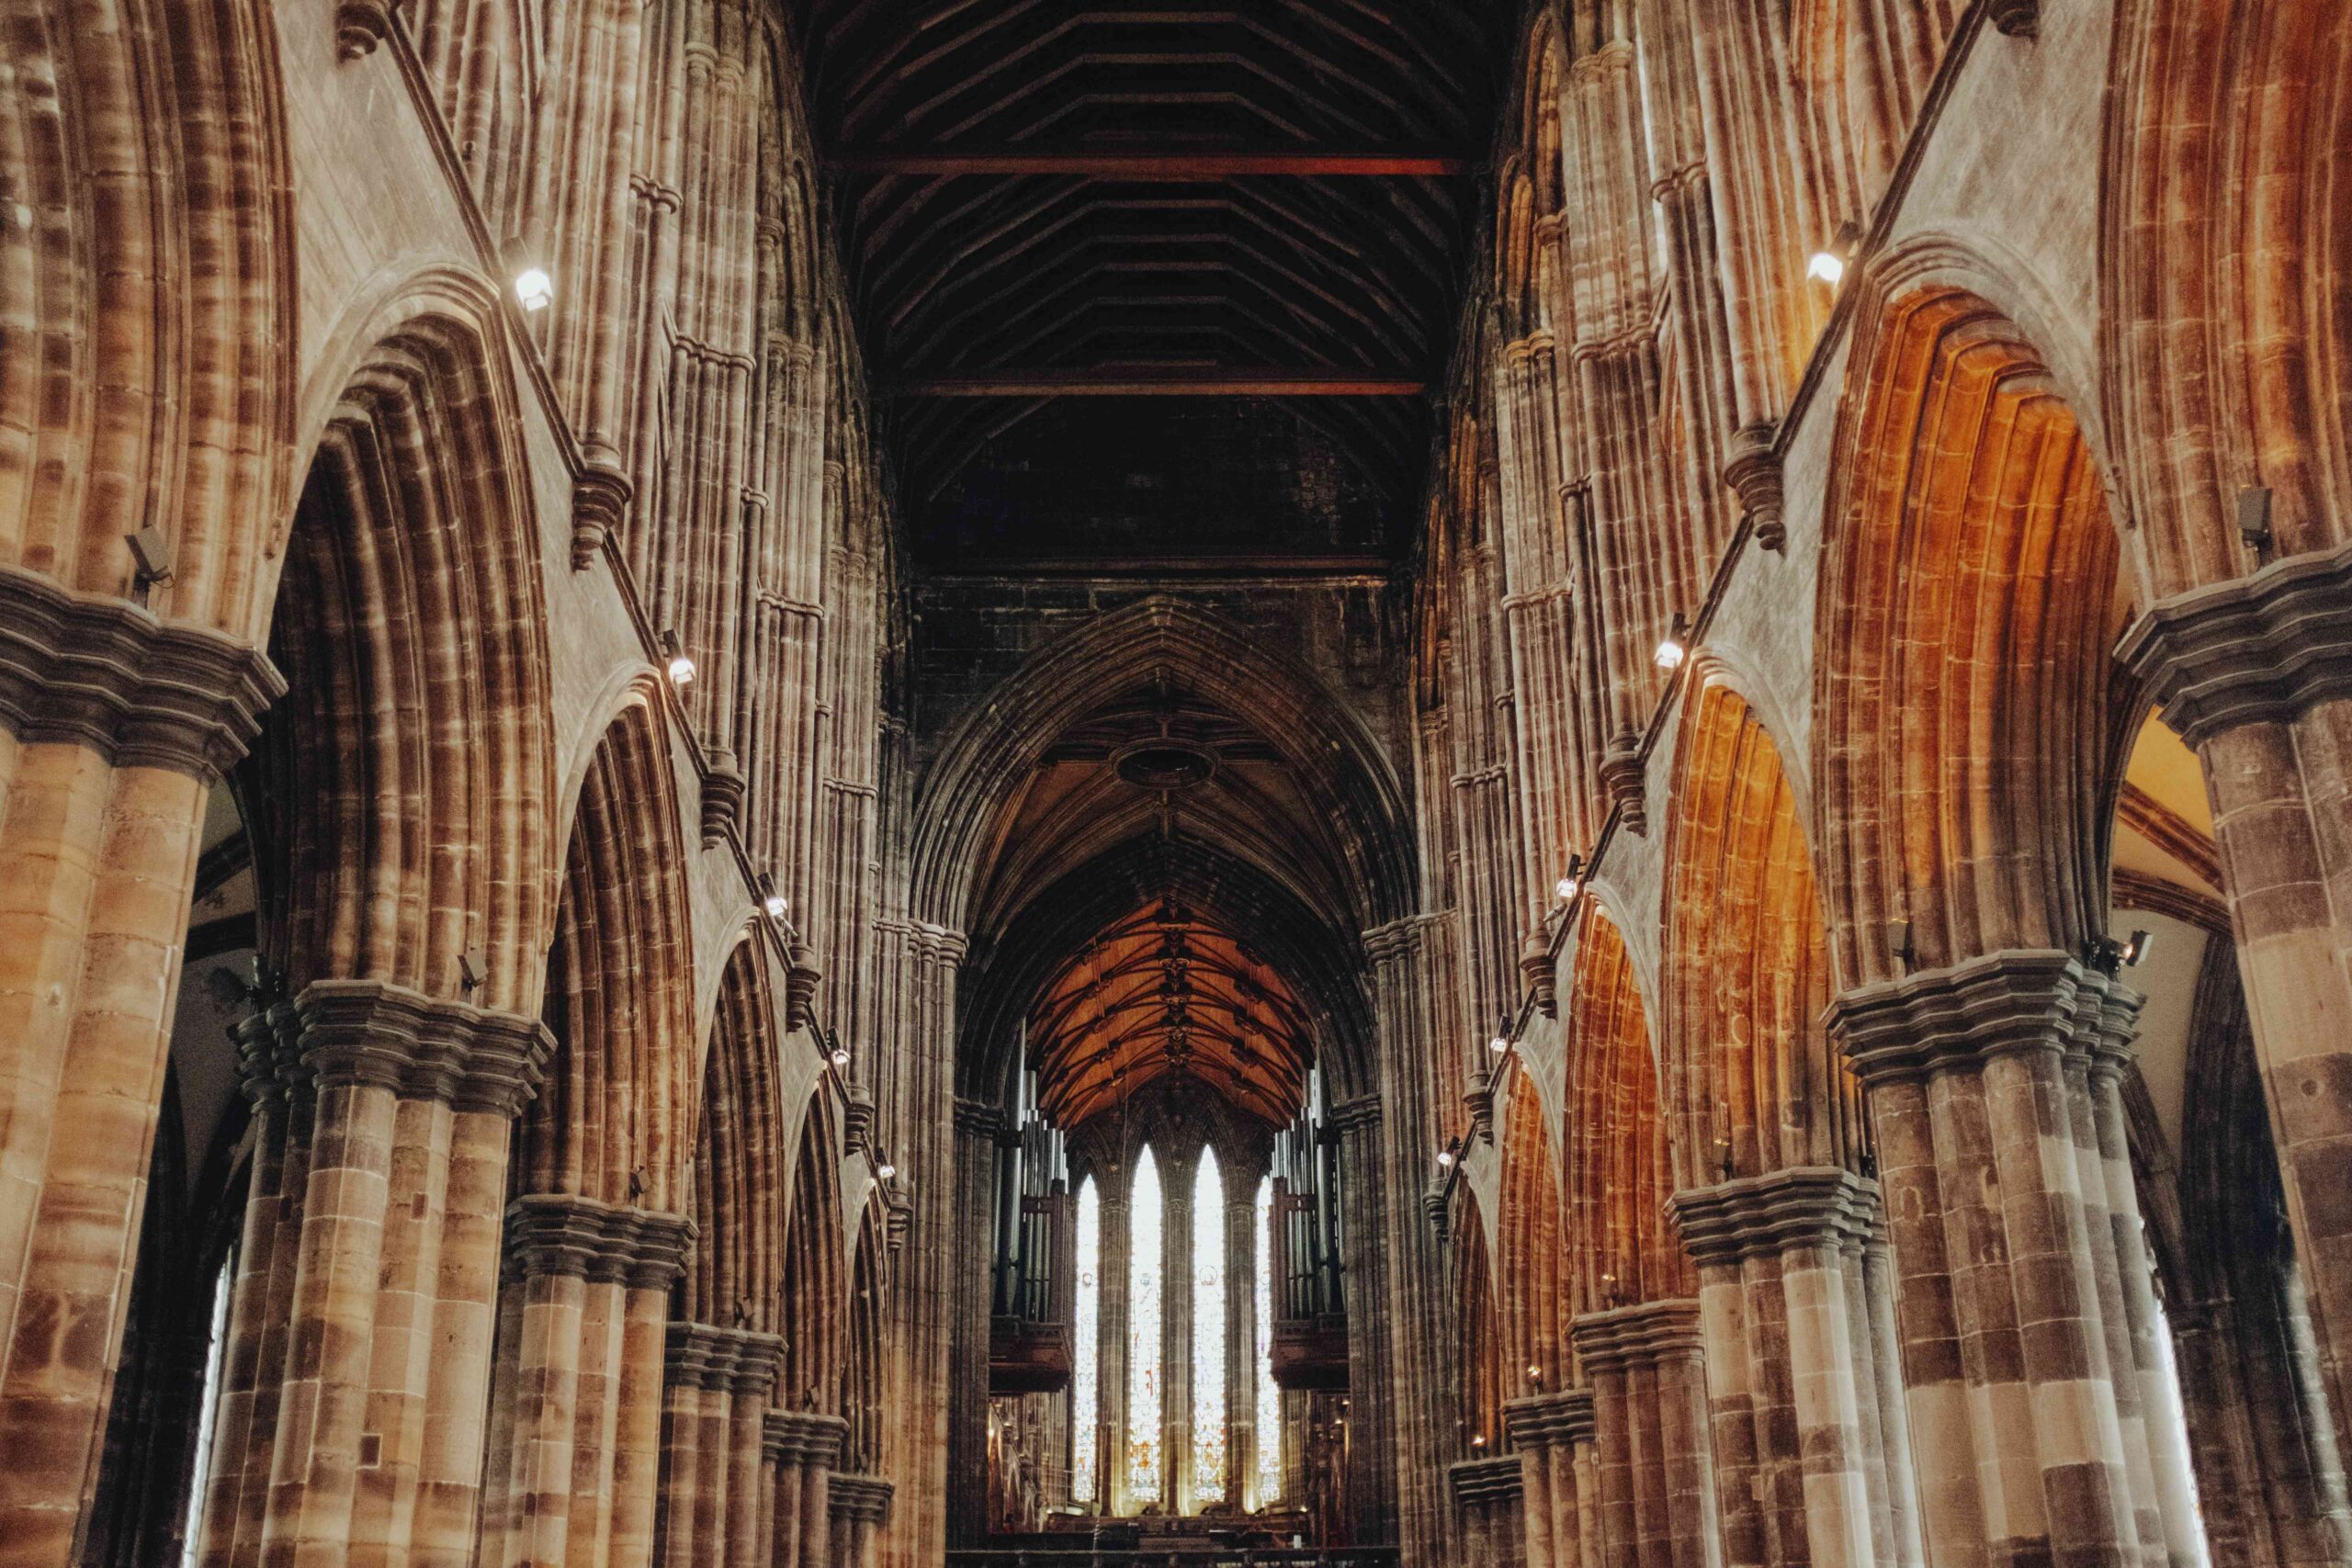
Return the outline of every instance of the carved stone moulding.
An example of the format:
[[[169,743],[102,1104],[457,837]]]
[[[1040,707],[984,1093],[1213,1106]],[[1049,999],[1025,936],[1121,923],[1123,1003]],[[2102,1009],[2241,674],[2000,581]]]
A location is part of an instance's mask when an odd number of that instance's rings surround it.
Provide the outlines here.
[[[1597,1432],[1593,1393],[1588,1389],[1572,1389],[1506,1401],[1502,1410],[1506,1432],[1514,1449],[1523,1451],[1594,1440]]]
[[[1580,1362],[1590,1374],[1682,1359],[1697,1359],[1703,1350],[1698,1303],[1687,1298],[1675,1298],[1582,1314],[1575,1319],[1569,1331]]]
[[[536,1092],[554,1047],[553,1034],[539,1019],[474,1008],[465,1002],[432,998],[396,984],[372,979],[330,979],[311,982],[292,1003],[300,1060],[322,1080],[378,1083],[409,1098],[438,1100],[461,1110],[515,1115]]]
[[[1774,1254],[1803,1246],[1842,1246],[1849,1241],[1866,1241],[1876,1232],[1879,1201],[1876,1184],[1838,1167],[1799,1167],[1676,1193],[1667,1206],[1689,1254],[1702,1265]]]
[[[2352,698],[2352,546],[2334,552],[2307,554],[2280,560],[2245,577],[2193,590],[2155,604],[2134,623],[2122,639],[2118,657],[2152,693],[2168,725],[2194,748],[2229,729],[2254,723],[2288,723],[2320,701]]]
[[[262,714],[286,692],[286,682],[260,649],[209,628],[164,621],[144,607],[116,597],[76,593],[37,573],[0,565],[0,723],[26,743],[73,742],[90,746],[118,766],[160,767],[209,780],[234,765],[257,736]]]
[[[783,1342],[779,1337],[752,1330],[674,1320],[669,1325],[665,1346],[665,1374],[672,1386],[695,1385],[709,1391],[757,1395],[771,1392],[782,1364]]]
[[[514,1200],[507,1211],[505,1238],[508,1253],[527,1274],[567,1275],[641,1288],[666,1289],[683,1273],[697,1235],[694,1222],[679,1215],[616,1206],[582,1196],[533,1193]]]
[[[2063,951],[2036,949],[2000,952],[1955,965],[1862,987],[1838,997],[1829,1009],[1828,1024],[1865,1084],[1971,1065],[2000,1052],[2042,1049],[2084,1053],[2114,1066],[2127,1059],[2143,997]]]
[[[771,1411],[763,1421],[763,1454],[778,1461],[829,1467],[837,1461],[846,1440],[847,1422],[841,1416],[812,1412]]]

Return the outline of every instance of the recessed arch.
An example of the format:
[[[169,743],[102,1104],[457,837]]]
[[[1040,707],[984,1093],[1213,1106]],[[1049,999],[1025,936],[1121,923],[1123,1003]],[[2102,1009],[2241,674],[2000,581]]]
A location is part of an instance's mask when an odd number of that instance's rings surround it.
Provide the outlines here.
[[[1573,1314],[1694,1294],[1695,1281],[1689,1261],[1668,1234],[1662,1209],[1673,1181],[1647,1015],[1631,953],[1616,924],[1596,908],[1587,909],[1562,1015],[1567,1043],[1563,1190],[1566,1233],[1574,1238],[1566,1258],[1566,1290]]]
[[[832,1414],[853,1367],[858,1304],[853,1300],[850,1261],[844,1256],[844,1227],[841,1190],[841,1131],[832,1096],[821,1089],[808,1106],[791,1173],[791,1206],[786,1235],[781,1294],[786,1348],[776,1396],[781,1408],[820,1408]]]
[[[1508,1303],[1500,1318],[1503,1387],[1533,1393],[1566,1387],[1568,1363],[1571,1287],[1566,1266],[1567,1239],[1561,1205],[1560,1173],[1543,1104],[1532,1080],[1523,1073],[1512,1081],[1500,1142],[1497,1272],[1508,1285]]]
[[[1821,1021],[1833,993],[1826,931],[1803,818],[1773,737],[1747,702],[1727,684],[1714,682],[1697,688],[1683,714],[1668,838],[1663,1061],[1679,1191],[1800,1166],[1855,1166],[1867,1143],[1859,1089]]]
[[[2075,950],[2104,920],[2104,860],[2120,696],[2108,655],[2120,627],[2119,549],[2099,471],[2081,429],[2030,341],[1981,295],[1925,285],[1893,299],[1857,344],[1836,446],[1843,455],[1826,508],[1833,533],[1816,609],[1814,838],[1826,848],[1820,873],[1838,981],[1845,988],[1900,973],[1899,951],[1928,968],[2008,947]]]
[[[419,310],[358,355],[323,427],[284,549],[268,647],[289,685],[242,772],[241,791],[258,852],[262,953],[298,987],[317,978],[380,978],[431,995],[456,995],[465,963],[478,965],[479,1004],[521,1012],[537,1006],[538,960],[551,936],[555,896],[553,744],[545,603],[530,513],[510,448],[511,395],[478,321],[461,314]]]
[[[678,1286],[679,1315],[685,1321],[777,1333],[786,1282],[786,1173],[780,1163],[787,1130],[779,1070],[775,998],[756,937],[745,936],[726,961],[706,1059],[695,1156],[691,1167],[697,1239],[695,1253]]]
[[[572,822],[548,975],[545,1015],[558,1043],[540,1095],[524,1112],[517,1172],[524,1191],[582,1196],[608,1203],[675,1213],[682,1201],[693,1114],[695,969],[678,803],[656,693],[649,680],[611,723],[587,770]]]

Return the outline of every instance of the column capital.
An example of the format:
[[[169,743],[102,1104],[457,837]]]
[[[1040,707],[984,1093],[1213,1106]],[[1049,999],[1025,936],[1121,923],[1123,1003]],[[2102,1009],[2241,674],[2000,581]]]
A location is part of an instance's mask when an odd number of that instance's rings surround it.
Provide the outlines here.
[[[1383,1104],[1377,1093],[1363,1095],[1333,1103],[1326,1111],[1324,1125],[1340,1134],[1377,1130],[1383,1118]]]
[[[1697,1359],[1703,1351],[1698,1303],[1690,1298],[1675,1298],[1579,1315],[1571,1323],[1571,1338],[1582,1365],[1589,1371],[1622,1370],[1634,1365],[1654,1365],[1679,1359]]]
[[[480,1009],[461,1001],[434,998],[380,980],[332,979],[311,982],[292,1004],[299,1022],[300,1060],[322,1083],[353,1082],[379,1084],[409,1098],[440,1100],[464,1111],[486,1111],[513,1118],[536,1092],[554,1047],[553,1034],[540,1019]]]
[[[957,1134],[992,1142],[1001,1134],[1005,1126],[1005,1118],[998,1108],[981,1101],[957,1097],[953,1107],[953,1125]]]
[[[2117,654],[2162,707],[2165,722],[2194,748],[2228,729],[2252,723],[2290,721],[2319,701],[2352,697],[2352,545],[2334,551],[2304,554],[2276,561],[2246,576],[2188,591],[2152,605],[2126,632]]]
[[[847,1423],[842,1416],[808,1412],[770,1411],[764,1418],[763,1428],[763,1454],[780,1461],[828,1467],[838,1461],[847,1437]]]
[[[231,1033],[237,1045],[240,1082],[248,1099],[255,1102],[280,1098],[307,1083],[300,1063],[300,1021],[292,1003],[281,1000],[260,1008],[232,1027]]]
[[[1685,1249],[1698,1263],[1734,1263],[1749,1256],[1774,1255],[1799,1247],[1841,1246],[1849,1240],[1868,1241],[1877,1224],[1879,1195],[1876,1183],[1838,1167],[1799,1167],[1675,1193],[1667,1210],[1679,1231]]]
[[[2114,977],[2099,974],[2071,954],[2054,950],[2013,950],[1860,987],[1838,997],[1829,1009],[1828,1025],[1864,1083],[1916,1077],[2007,1052],[2048,1049],[2119,1059],[2127,1055],[2143,998]]]
[[[697,1230],[692,1222],[679,1215],[615,1206],[580,1196],[533,1193],[517,1199],[508,1207],[504,1236],[507,1251],[526,1275],[568,1275],[605,1282],[624,1282],[633,1287],[666,1289],[678,1278],[693,1250]]]
[[[1457,1462],[1448,1467],[1447,1479],[1453,1502],[1457,1507],[1477,1505],[1515,1501],[1521,1494],[1523,1467],[1516,1455],[1477,1459]]]
[[[746,1329],[673,1320],[669,1325],[665,1347],[665,1372],[672,1386],[692,1384],[708,1390],[764,1396],[772,1391],[782,1361],[783,1341],[779,1337]]]
[[[1592,1440],[1596,1432],[1593,1394],[1589,1389],[1577,1388],[1510,1400],[1502,1405],[1506,1434],[1514,1449],[1525,1451]]]
[[[36,572],[0,564],[0,724],[24,742],[73,742],[88,746],[117,766],[162,767],[209,781],[234,765],[259,733],[261,715],[286,691],[286,682],[260,648],[205,626],[165,621],[144,607],[114,596],[77,593]]]
[[[829,1477],[829,1511],[832,1517],[867,1522],[879,1526],[888,1523],[895,1490],[893,1482],[872,1476],[835,1473]]]

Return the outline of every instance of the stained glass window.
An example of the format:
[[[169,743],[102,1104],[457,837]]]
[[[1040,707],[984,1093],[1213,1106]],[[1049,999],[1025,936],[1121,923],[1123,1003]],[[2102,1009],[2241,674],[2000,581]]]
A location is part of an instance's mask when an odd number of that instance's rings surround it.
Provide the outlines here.
[[[1225,1211],[1222,1184],[1215,1153],[1204,1147],[1200,1159],[1193,1191],[1192,1250],[1193,1325],[1191,1451],[1193,1496],[1196,1507],[1223,1500],[1226,1493],[1227,1435],[1225,1404],[1226,1308]]]
[[[1126,1462],[1128,1495],[1136,1506],[1163,1499],[1164,1475],[1161,1345],[1162,1232],[1163,1206],[1159,1176],[1152,1151],[1147,1145],[1138,1161],[1132,1190],[1128,1294],[1130,1361]]]
[[[1098,1372],[1101,1299],[1101,1207],[1097,1185],[1091,1176],[1081,1185],[1077,1206],[1077,1271],[1073,1329],[1074,1349],[1071,1387],[1072,1451],[1070,1493],[1073,1502],[1093,1502],[1097,1498],[1099,1400]]]
[[[1272,1353],[1273,1309],[1273,1195],[1271,1174],[1261,1179],[1255,1200],[1254,1247],[1255,1356],[1255,1453],[1254,1480],[1255,1507],[1263,1508],[1279,1501],[1281,1492],[1282,1400],[1273,1377]]]

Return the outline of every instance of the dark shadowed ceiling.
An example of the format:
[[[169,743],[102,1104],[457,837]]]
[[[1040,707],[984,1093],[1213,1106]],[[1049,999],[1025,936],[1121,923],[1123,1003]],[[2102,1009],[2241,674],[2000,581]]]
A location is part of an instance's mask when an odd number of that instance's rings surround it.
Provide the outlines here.
[[[1516,6],[1493,0],[1258,0],[1220,8],[1138,0],[795,0],[822,159],[831,186],[902,508],[921,560],[948,566],[1097,558],[1132,570],[1167,559],[1394,556],[1424,483],[1433,383],[1447,355],[1476,187]]]

